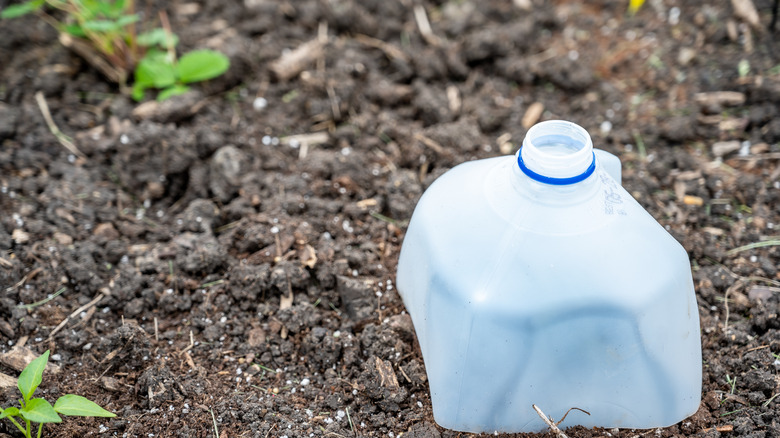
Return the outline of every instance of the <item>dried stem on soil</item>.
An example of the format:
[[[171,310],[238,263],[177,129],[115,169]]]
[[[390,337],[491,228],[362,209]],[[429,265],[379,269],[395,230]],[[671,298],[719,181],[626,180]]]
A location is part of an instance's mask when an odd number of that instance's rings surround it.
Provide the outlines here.
[[[55,328],[48,336],[47,341],[52,339],[68,322],[74,319],[83,312],[93,307],[101,300],[110,294],[110,290],[107,288],[102,288],[100,294],[91,301],[83,306],[77,309],[69,315],[59,324]]]
[[[558,438],[569,438],[566,434],[558,428],[557,424],[553,422],[550,418],[546,416],[542,410],[534,404],[532,406],[533,408],[544,422],[545,422],[552,432],[555,433]]]
[[[81,158],[87,157],[73,144],[72,140],[59,129],[54,122],[44,96],[42,92],[38,91],[35,95],[35,99],[50,131],[67,150],[73,154]]]
[[[426,42],[432,46],[437,47],[441,45],[441,39],[433,33],[425,9],[422,5],[415,5],[413,10],[415,19],[421,34]]]

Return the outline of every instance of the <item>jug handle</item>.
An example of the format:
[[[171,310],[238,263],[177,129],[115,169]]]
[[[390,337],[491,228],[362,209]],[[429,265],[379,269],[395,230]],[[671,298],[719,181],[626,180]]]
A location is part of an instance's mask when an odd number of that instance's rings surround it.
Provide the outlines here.
[[[619,184],[622,185],[621,170],[621,163],[618,157],[606,151],[594,148],[593,150],[597,161],[597,165],[602,166],[607,173]]]

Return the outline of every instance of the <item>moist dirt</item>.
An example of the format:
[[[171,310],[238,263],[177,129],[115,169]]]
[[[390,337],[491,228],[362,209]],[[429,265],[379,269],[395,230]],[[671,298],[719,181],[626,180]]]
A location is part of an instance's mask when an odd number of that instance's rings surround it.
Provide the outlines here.
[[[567,429],[571,437],[780,436],[780,275],[780,116],[780,31],[770,31],[772,0],[755,0],[757,23],[736,13],[729,2],[649,0],[635,16],[626,15],[627,1],[485,1],[317,0],[220,2],[150,4],[152,16],[163,6],[184,49],[217,48],[232,59],[229,73],[165,102],[136,103],[77,55],[58,44],[55,30],[34,15],[0,23],[0,357],[21,346],[39,354],[49,348],[58,371],[47,371],[38,394],[51,400],[67,392],[87,396],[118,415],[112,419],[67,418],[61,425],[46,425],[45,436],[166,437],[452,437],[469,435],[440,428],[434,424],[424,365],[411,323],[394,285],[396,264],[408,221],[422,192],[436,177],[461,162],[516,152],[528,127],[538,120],[567,119],[586,127],[597,146],[621,157],[624,187],[687,249],[692,265],[703,334],[703,400],[697,414],[672,427],[650,430]],[[55,124],[78,149],[66,149],[51,132],[41,112],[41,99],[48,106]],[[0,393],[3,408],[17,402],[13,385]],[[20,436],[9,422],[0,421],[0,435]],[[3,363],[0,371],[15,378],[19,371]]]

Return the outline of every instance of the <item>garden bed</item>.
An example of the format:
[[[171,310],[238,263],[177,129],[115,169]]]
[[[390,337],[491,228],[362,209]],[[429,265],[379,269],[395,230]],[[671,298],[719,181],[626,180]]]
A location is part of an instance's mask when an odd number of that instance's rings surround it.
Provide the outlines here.
[[[166,3],[167,13],[184,49],[211,47],[230,57],[228,73],[167,101],[138,104],[79,57],[58,44],[55,30],[34,15],[0,22],[0,282],[0,355],[21,344],[38,355],[49,348],[59,372],[45,375],[39,394],[52,400],[65,392],[84,395],[117,414],[114,419],[72,419],[46,429],[45,436],[199,437],[302,437],[316,436],[451,437],[462,435],[434,425],[424,365],[409,317],[394,286],[396,265],[407,222],[423,190],[438,176],[460,162],[516,152],[527,128],[537,120],[567,119],[586,127],[597,146],[622,158],[624,187],[685,247],[691,259],[701,319],[704,366],[702,406],[694,416],[672,427],[649,431],[568,429],[569,436],[780,436],[780,335],[778,274],[780,222],[780,61],[777,32],[767,30],[773,1],[757,1],[758,26],[735,14],[729,3],[650,1],[634,16],[626,15],[627,2],[457,1],[294,1]],[[50,131],[53,125],[72,138],[75,149],[66,148]],[[0,395],[3,408],[17,402],[13,385]],[[0,431],[15,436],[11,423],[0,421]],[[12,366],[0,365],[3,374],[18,376]]]

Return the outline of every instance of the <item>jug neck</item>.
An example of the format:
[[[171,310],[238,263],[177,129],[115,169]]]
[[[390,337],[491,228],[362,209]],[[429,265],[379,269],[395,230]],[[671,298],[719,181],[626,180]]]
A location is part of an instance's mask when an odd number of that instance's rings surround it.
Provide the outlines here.
[[[598,175],[600,171],[596,160],[590,135],[583,128],[571,122],[554,120],[543,122],[533,126],[528,132],[518,153],[513,168],[512,184],[519,193],[530,198],[539,203],[551,205],[569,205],[587,200],[597,193],[600,185]]]
[[[522,146],[517,156],[518,167],[526,176],[539,183],[556,186],[565,186],[575,184],[585,180],[595,172],[596,162],[591,138],[585,129],[571,122],[558,120],[552,120],[539,123],[530,128],[523,141]]]

